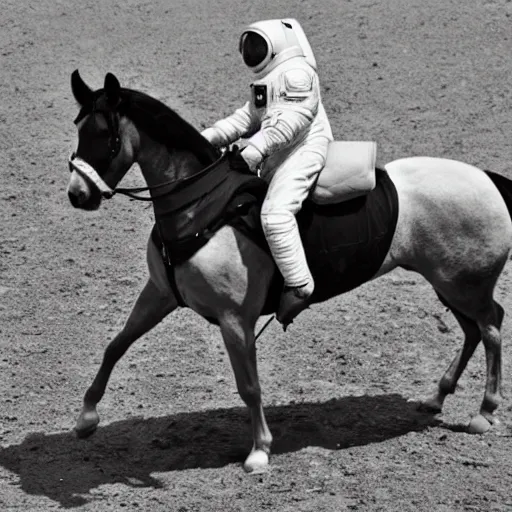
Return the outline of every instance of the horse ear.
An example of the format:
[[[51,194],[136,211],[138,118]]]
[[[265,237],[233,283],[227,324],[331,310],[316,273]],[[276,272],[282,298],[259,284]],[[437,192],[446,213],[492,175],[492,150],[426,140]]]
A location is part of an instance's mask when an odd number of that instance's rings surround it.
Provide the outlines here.
[[[71,76],[71,88],[75,99],[81,107],[91,102],[93,98],[93,92],[91,88],[84,82],[79,73],[76,69]]]
[[[120,95],[121,87],[119,82],[115,75],[111,73],[107,73],[105,77],[104,89],[106,94],[107,100],[111,106],[116,106],[120,99]]]

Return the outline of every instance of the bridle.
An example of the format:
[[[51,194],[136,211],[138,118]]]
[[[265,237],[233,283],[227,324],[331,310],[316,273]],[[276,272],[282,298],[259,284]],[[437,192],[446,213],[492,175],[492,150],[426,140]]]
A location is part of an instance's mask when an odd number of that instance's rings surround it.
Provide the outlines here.
[[[188,183],[197,179],[211,171],[216,166],[226,157],[226,153],[221,153],[220,157],[211,164],[194,175],[181,178],[176,178],[154,186],[122,188],[118,187],[111,188],[92,166],[73,152],[70,157],[68,162],[70,172],[76,171],[80,176],[89,181],[96,186],[103,198],[110,199],[116,194],[124,195],[136,200],[149,202],[167,196]],[[107,122],[109,133],[109,155],[106,164],[106,168],[109,168],[113,161],[118,155],[121,149],[121,139],[119,131],[119,115],[111,111],[104,111],[96,110],[93,106],[93,110],[89,113],[100,113],[104,115]],[[149,197],[137,195],[143,192],[150,192],[166,188],[167,186],[172,188],[159,194],[153,194]],[[85,113],[78,117],[75,123],[79,122],[86,115]]]

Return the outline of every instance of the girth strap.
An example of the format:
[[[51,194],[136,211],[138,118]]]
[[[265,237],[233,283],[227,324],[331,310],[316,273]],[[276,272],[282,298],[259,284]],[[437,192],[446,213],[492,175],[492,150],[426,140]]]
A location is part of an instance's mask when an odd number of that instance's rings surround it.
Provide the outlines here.
[[[158,226],[156,225],[152,229],[151,237],[157,248],[162,255],[166,272],[170,286],[180,307],[188,307],[178,289],[175,277],[174,267],[171,263],[168,253],[162,238],[158,230]]]

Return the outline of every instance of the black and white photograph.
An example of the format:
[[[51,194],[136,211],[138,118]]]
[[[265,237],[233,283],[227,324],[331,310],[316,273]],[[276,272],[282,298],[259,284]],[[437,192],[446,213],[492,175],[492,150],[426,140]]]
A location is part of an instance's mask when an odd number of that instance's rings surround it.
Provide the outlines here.
[[[512,0],[294,0],[282,1],[121,0],[1,0],[0,9],[0,511],[147,512],[512,512]]]

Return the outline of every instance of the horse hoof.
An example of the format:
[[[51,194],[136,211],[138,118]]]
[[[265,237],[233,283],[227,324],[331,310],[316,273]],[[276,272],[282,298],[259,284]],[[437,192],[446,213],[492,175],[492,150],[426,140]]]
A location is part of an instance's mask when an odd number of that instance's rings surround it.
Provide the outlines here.
[[[483,434],[488,431],[491,427],[491,422],[482,415],[479,414],[472,418],[468,426],[468,432],[472,434]]]
[[[424,401],[421,401],[418,405],[417,410],[424,413],[433,414],[438,414],[442,412],[442,406],[436,398],[432,398]]]
[[[99,423],[99,416],[95,410],[92,411],[82,412],[78,419],[74,430],[78,438],[83,439],[88,437],[92,435],[96,430]]]
[[[244,470],[249,474],[254,475],[264,473],[268,471],[269,463],[269,457],[267,453],[263,450],[259,449],[253,450],[247,458],[244,464]]]

